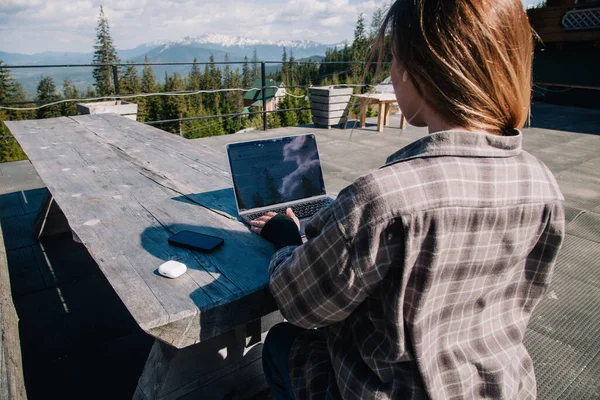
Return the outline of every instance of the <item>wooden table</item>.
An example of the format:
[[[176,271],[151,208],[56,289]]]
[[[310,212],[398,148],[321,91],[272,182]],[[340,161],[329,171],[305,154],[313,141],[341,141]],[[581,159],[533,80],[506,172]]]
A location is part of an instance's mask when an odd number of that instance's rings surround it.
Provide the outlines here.
[[[137,387],[135,398],[178,398],[191,393],[197,398],[222,398],[235,389],[237,397],[249,396],[265,388],[261,363],[261,341],[270,327],[282,319],[268,290],[268,261],[273,252],[272,246],[253,233],[236,218],[236,209],[226,157],[204,146],[193,146],[185,139],[114,114],[100,114],[6,123],[24,150],[51,194],[45,208],[41,210],[41,229],[52,232],[50,210],[58,205],[73,233],[86,247],[118,295],[141,328],[156,339]],[[225,245],[211,255],[170,246],[167,241],[171,235],[186,229],[225,238]],[[158,265],[169,259],[178,259],[188,266],[187,273],[173,281],[157,274]]]
[[[384,127],[385,126],[389,125],[390,109],[391,104],[397,102],[395,94],[391,93],[369,93],[365,94],[352,95],[360,100],[360,125],[363,129],[366,125],[366,112],[369,104],[377,104],[378,108],[378,115],[377,128],[378,132],[382,132]],[[400,128],[404,130],[406,123],[404,115],[401,115]]]

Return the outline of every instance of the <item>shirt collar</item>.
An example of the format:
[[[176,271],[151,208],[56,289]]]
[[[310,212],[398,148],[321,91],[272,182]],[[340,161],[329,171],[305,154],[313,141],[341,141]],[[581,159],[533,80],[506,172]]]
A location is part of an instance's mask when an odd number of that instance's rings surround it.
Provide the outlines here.
[[[514,130],[511,135],[498,136],[483,132],[474,132],[458,130],[451,130],[434,133],[426,136],[408,145],[389,156],[384,167],[398,162],[416,158],[445,156],[464,157],[483,157],[502,158],[515,156],[521,153],[522,139],[522,133],[518,130]]]

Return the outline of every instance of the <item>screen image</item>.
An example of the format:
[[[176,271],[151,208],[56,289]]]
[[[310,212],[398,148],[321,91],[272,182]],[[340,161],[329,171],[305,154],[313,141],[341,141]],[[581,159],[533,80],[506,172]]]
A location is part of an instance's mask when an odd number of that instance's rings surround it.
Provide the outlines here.
[[[228,146],[228,153],[234,187],[240,211],[326,194],[314,134],[291,137],[232,144]]]

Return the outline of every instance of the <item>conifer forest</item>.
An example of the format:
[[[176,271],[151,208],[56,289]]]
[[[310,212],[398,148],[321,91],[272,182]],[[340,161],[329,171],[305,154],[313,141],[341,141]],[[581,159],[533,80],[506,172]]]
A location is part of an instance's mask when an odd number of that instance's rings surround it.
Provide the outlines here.
[[[252,58],[245,57],[243,62],[227,64],[227,55],[222,63],[211,56],[208,63],[199,63],[196,59],[191,60],[186,73],[176,72],[165,72],[164,76],[156,76],[147,57],[145,65],[119,60],[110,32],[109,23],[101,6],[97,24],[93,60],[94,87],[78,88],[69,77],[58,83],[51,77],[41,75],[34,98],[27,94],[8,68],[0,68],[0,103],[12,103],[9,108],[37,108],[32,110],[0,109],[0,162],[21,160],[27,158],[2,121],[78,115],[76,104],[84,101],[68,101],[52,104],[60,100],[97,98],[115,96],[115,74],[118,78],[119,96],[140,95],[126,100],[138,104],[137,120],[141,122],[176,120],[172,122],[158,123],[153,126],[189,139],[234,133],[248,128],[263,129],[262,108],[244,105],[244,95],[253,87],[261,88],[261,61],[255,51]],[[267,115],[268,128],[312,124],[307,88],[312,85],[373,84],[375,67],[369,63],[369,48],[379,29],[383,16],[383,6],[374,13],[369,27],[365,26],[365,18],[361,13],[356,22],[353,41],[340,48],[329,49],[323,58],[297,60],[283,48],[281,60],[271,65],[265,79],[285,88],[285,95],[280,98],[275,109]],[[391,52],[388,48],[383,61],[391,61]],[[193,92],[223,90],[219,92],[188,94]],[[356,86],[354,91],[359,92],[364,88]],[[1,59],[0,66],[6,66]],[[35,104],[26,101],[40,101]],[[44,104],[51,104],[40,108]]]

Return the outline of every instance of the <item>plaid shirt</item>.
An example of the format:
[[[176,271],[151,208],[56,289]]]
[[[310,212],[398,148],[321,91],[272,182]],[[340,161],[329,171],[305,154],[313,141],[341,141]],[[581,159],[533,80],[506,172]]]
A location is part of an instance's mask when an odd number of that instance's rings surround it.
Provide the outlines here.
[[[333,204],[317,213],[306,227],[307,242],[298,247],[288,246],[275,253],[270,264],[270,288],[284,317],[297,326],[311,328],[295,340],[290,357],[290,371],[296,398],[361,399],[464,399],[471,398],[525,399],[536,398],[536,385],[532,362],[522,342],[531,313],[549,284],[555,259],[564,235],[564,199],[548,167],[521,148],[522,134],[499,136],[461,131],[446,131],[427,136],[394,153],[383,168],[362,177],[341,192]]]

